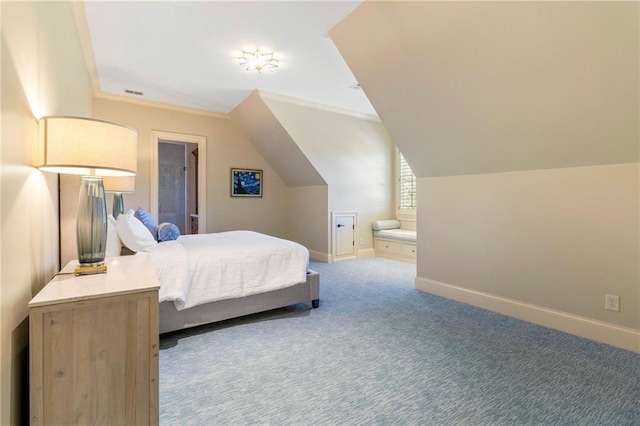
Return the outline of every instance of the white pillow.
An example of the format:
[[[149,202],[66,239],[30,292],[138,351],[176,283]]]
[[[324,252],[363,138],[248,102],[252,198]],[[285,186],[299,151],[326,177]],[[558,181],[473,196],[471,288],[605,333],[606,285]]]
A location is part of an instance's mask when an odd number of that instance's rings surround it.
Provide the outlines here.
[[[149,230],[141,221],[134,216],[134,210],[128,210],[130,211],[119,215],[116,221],[116,227],[118,235],[124,246],[135,252],[142,251],[151,251],[155,249],[158,243]]]
[[[107,239],[105,257],[111,257],[120,256],[122,247],[122,243],[118,235],[116,228],[116,220],[111,213],[110,215],[109,213],[107,221]]]

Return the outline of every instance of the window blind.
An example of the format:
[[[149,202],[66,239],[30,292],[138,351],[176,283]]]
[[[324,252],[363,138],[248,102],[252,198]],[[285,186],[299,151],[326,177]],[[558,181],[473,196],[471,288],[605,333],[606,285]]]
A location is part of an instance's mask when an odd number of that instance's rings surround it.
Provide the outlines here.
[[[416,178],[410,167],[401,153],[400,154],[400,171],[399,175],[400,191],[400,202],[399,209],[416,209]]]

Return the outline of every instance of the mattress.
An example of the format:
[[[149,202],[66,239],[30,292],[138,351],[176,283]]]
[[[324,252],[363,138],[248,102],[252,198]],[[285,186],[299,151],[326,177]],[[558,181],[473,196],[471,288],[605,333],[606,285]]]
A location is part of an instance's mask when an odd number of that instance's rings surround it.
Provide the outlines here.
[[[153,252],[147,253],[153,261],[160,283],[160,302],[172,301],[178,311],[214,301],[247,296],[285,288],[305,281],[309,257],[308,250],[303,246],[294,242],[251,231],[231,231],[218,233],[187,235],[181,236],[175,241],[161,242]]]

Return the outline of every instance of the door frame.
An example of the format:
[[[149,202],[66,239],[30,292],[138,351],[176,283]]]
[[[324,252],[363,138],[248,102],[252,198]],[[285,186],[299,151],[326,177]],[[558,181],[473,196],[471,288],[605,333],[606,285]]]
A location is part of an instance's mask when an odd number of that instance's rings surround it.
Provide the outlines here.
[[[356,243],[358,240],[358,212],[348,211],[342,212],[341,210],[332,212],[331,228],[332,250],[331,257],[333,262],[344,260],[358,258],[358,246]],[[345,216],[349,216],[353,217],[353,238],[354,254],[346,256],[337,256],[337,242],[336,233],[337,225],[336,221],[338,217],[343,217]]]
[[[206,233],[206,219],[207,215],[206,208],[207,204],[206,199],[206,178],[207,174],[206,167],[206,137],[194,135],[162,131],[151,130],[151,150],[150,185],[150,212],[157,220],[158,216],[158,146],[161,141],[167,141],[197,144],[198,148],[198,213],[198,233]]]

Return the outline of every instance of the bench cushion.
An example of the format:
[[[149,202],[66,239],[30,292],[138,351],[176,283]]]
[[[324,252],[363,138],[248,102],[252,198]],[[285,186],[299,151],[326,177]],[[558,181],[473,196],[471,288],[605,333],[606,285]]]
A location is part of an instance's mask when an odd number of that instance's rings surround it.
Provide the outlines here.
[[[390,239],[411,242],[416,242],[416,231],[403,229],[385,229],[374,231],[374,236],[380,238]]]

